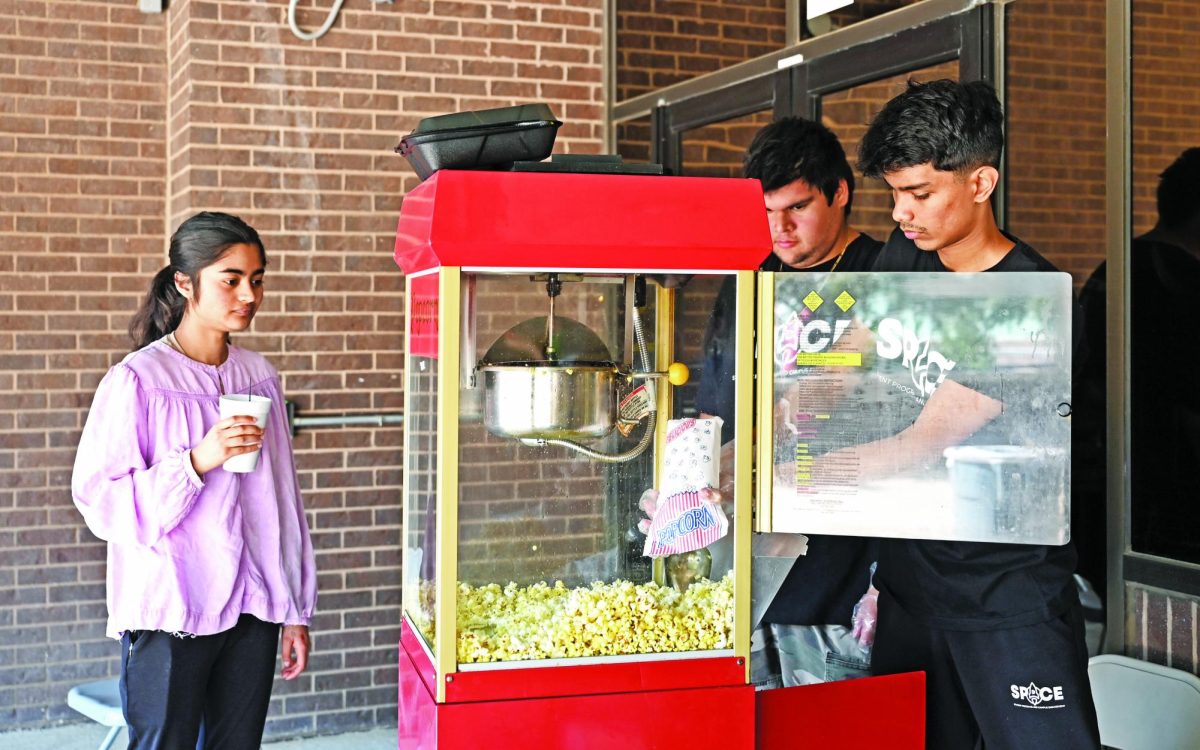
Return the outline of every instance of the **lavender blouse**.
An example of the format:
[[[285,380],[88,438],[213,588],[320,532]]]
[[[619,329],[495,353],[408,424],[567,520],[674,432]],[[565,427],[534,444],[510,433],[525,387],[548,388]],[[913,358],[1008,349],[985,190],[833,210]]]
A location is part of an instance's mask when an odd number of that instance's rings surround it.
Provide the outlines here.
[[[300,495],[278,374],[261,355],[230,345],[227,360],[217,367],[198,363],[157,340],[112,367],[98,386],[80,441],[72,482],[74,500],[92,533],[108,542],[107,589],[108,635],[117,639],[124,630],[150,629],[208,635],[232,628],[243,612],[266,622],[308,625],[316,600],[315,560]],[[189,453],[219,418],[218,398],[221,392],[247,392],[273,399],[258,465],[252,473],[235,474],[218,467],[199,477],[192,466]]]

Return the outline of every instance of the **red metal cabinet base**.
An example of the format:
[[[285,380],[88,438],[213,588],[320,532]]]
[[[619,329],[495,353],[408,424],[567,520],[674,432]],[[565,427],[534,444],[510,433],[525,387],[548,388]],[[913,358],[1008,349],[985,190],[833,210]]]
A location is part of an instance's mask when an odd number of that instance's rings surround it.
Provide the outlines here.
[[[873,750],[923,750],[925,739],[925,673],[917,672],[757,692],[756,697],[756,749],[761,750],[798,750],[802,749]]]
[[[699,747],[726,750],[864,749],[923,750],[925,733],[925,674],[920,672],[757,692],[751,686],[705,683],[706,670],[698,668],[692,685],[672,668],[663,675],[654,672],[662,663],[648,663],[641,683],[603,679],[606,672],[570,667],[469,674],[492,677],[492,690],[472,689],[448,703],[437,704],[432,693],[432,667],[422,649],[408,650],[409,639],[403,639],[399,651],[399,697],[398,740],[400,750],[453,750],[553,748],[557,750],[694,750]],[[497,687],[521,679],[534,681],[520,690],[510,685],[506,694]],[[575,691],[561,690],[573,675]],[[581,674],[591,678],[580,685]]]
[[[640,750],[694,750],[698,747],[715,747],[724,750],[751,750],[754,746],[754,692],[752,686],[715,687],[505,700],[436,704],[405,651],[401,649],[398,734],[400,750],[455,750],[553,748],[557,750],[612,750],[619,747]]]

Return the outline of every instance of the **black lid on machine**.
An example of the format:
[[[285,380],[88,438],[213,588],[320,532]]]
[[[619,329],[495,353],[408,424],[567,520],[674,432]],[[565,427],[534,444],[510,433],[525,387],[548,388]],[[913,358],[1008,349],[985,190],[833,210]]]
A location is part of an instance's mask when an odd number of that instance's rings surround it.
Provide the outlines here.
[[[394,150],[406,158],[422,181],[441,169],[462,169],[531,172],[660,175],[665,173],[661,165],[649,163],[625,163],[619,154],[603,155],[556,154],[548,161],[560,123],[547,104],[527,104],[515,106],[447,114],[421,119],[411,133],[403,137]]]
[[[423,119],[411,133],[403,137],[394,150],[406,158],[422,181],[441,169],[505,169],[518,160],[541,160],[550,155],[557,130],[563,124],[555,118],[547,104],[528,104],[515,106],[442,115]]]

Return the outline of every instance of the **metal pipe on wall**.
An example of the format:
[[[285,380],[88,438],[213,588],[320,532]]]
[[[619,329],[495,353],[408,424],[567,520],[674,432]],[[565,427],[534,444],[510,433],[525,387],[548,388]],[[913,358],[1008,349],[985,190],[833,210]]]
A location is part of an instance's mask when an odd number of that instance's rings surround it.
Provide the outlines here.
[[[371,414],[346,414],[305,416],[298,416],[293,402],[287,402],[287,414],[289,429],[293,437],[298,429],[355,426],[368,426],[379,427],[404,425],[404,414],[400,412],[383,412]]]

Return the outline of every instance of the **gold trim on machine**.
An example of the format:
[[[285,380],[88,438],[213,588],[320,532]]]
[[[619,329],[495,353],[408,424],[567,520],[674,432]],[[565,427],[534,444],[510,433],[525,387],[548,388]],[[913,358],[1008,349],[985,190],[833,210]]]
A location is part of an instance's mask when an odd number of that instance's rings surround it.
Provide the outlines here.
[[[675,290],[657,285],[655,294],[654,357],[654,369],[658,372],[665,372],[673,361],[674,354]],[[656,488],[660,486],[661,464],[665,456],[667,424],[673,413],[673,387],[664,379],[656,383],[657,412],[656,416],[653,465],[654,469],[653,484]],[[658,585],[666,585],[665,563],[663,558],[654,558],[652,562],[652,578]]]
[[[754,297],[755,271],[738,271],[736,275],[736,305],[735,324],[736,338],[735,361],[735,404],[734,445],[735,497],[733,526],[734,534],[734,621],[733,642],[735,655],[744,661],[747,683],[750,679],[751,554],[752,494],[753,431],[754,379]]]
[[[436,501],[437,505],[436,530],[436,600],[435,663],[437,679],[436,702],[445,703],[447,678],[457,669],[456,620],[458,541],[457,507],[458,503],[460,350],[461,318],[461,269],[457,267],[444,267],[439,270],[438,289],[438,310],[437,457]]]
[[[774,383],[774,308],[775,272],[763,272],[758,275],[757,365],[756,401],[759,407],[757,413],[756,472],[757,476],[755,508],[756,514],[754,532],[771,532],[773,524],[772,515]]]

